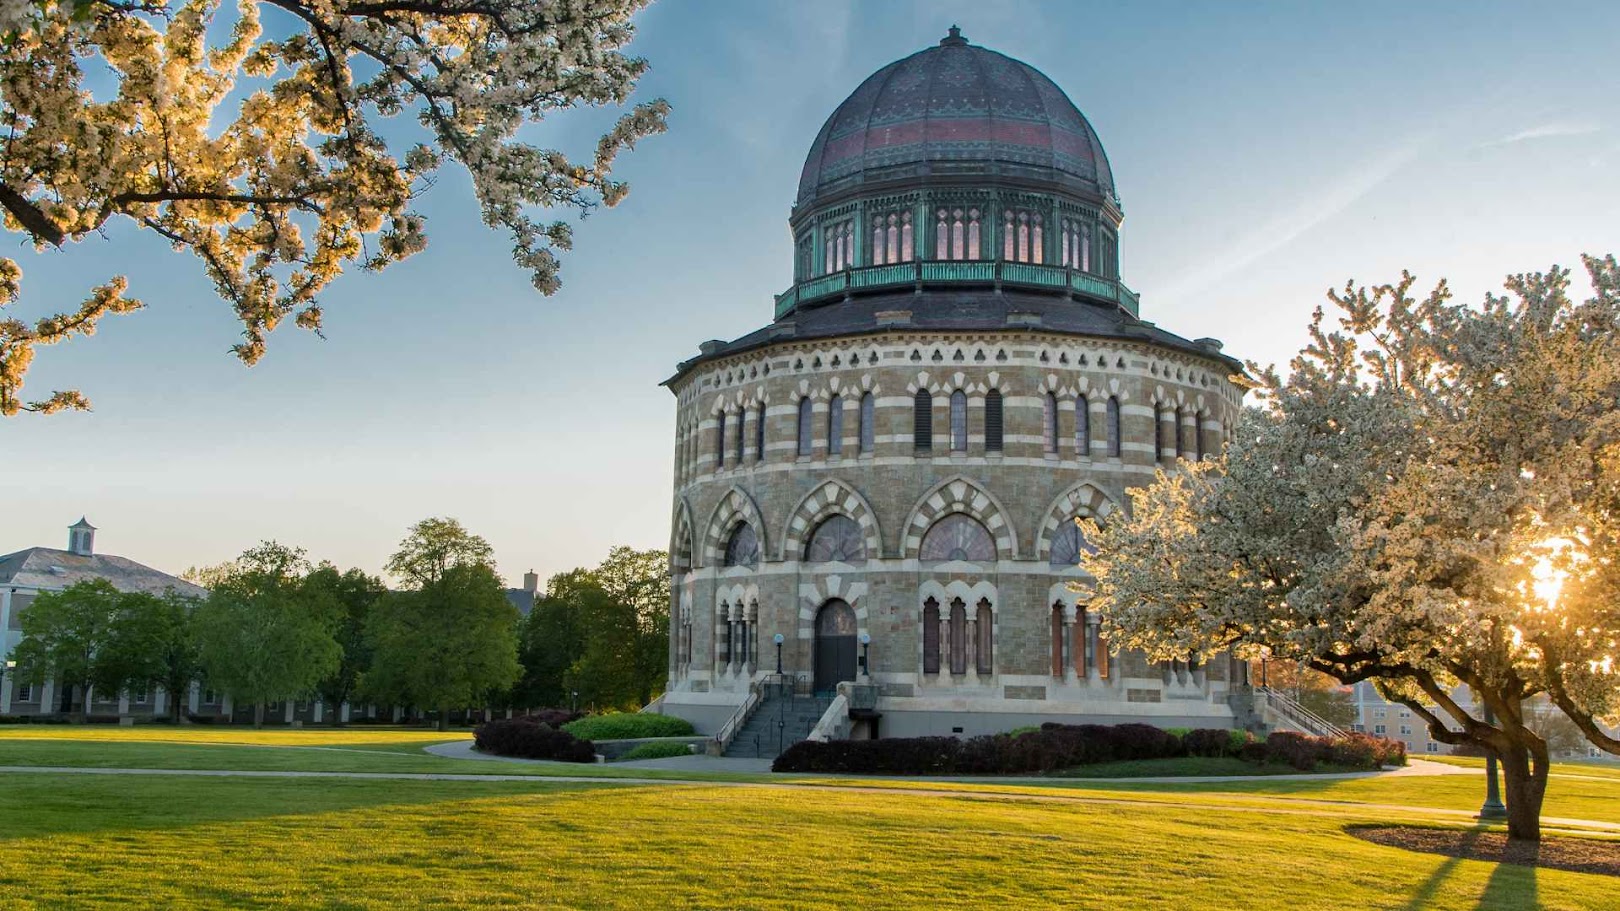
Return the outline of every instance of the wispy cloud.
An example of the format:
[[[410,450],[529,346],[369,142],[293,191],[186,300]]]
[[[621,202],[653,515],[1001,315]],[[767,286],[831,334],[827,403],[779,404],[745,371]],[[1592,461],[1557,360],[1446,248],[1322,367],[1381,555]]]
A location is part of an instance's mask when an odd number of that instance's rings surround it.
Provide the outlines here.
[[[1480,143],[1475,148],[1480,149],[1504,146],[1538,139],[1589,135],[1603,131],[1602,125],[1591,122],[1552,122],[1524,129],[1506,136]]]
[[[1240,237],[1179,280],[1155,292],[1155,296],[1172,299],[1196,294],[1280,250],[1302,235],[1345,210],[1396,174],[1435,144],[1439,131],[1426,131],[1323,182],[1281,214]]]

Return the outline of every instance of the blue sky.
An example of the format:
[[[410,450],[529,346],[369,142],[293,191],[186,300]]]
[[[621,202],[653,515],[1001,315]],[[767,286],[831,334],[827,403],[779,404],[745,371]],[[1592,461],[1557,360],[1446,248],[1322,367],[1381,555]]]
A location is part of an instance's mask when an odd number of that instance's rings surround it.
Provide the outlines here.
[[[102,529],[97,546],[171,571],[227,559],[263,538],[302,545],[315,557],[376,571],[415,519],[450,514],[490,540],[508,579],[596,563],[614,543],[662,548],[668,533],[674,399],[657,385],[706,338],[733,338],[769,321],[772,296],[791,281],[787,216],[805,151],[828,113],[874,69],[937,41],[954,21],[972,41],[1035,64],[1066,90],[1101,134],[1127,214],[1121,252],[1123,279],[1142,294],[1142,316],[1186,337],[1216,336],[1239,358],[1286,362],[1328,285],[1391,280],[1410,267],[1426,285],[1443,275],[1466,300],[1500,289],[1502,276],[1620,249],[1620,5],[1192,3],[666,0],[642,14],[634,49],[653,65],[638,97],[665,96],[674,107],[669,130],[620,160],[631,197],[579,225],[558,295],[541,298],[510,259],[508,239],[481,226],[463,174],[450,168],[422,204],[431,237],[428,251],[383,273],[343,276],[325,296],[326,339],[285,327],[260,365],[247,370],[227,354],[239,331],[191,259],[127,230],[43,256],[16,248],[25,273],[22,316],[74,302],[94,283],[124,273],[148,310],[108,321],[97,336],[41,352],[29,382],[35,394],[72,384],[94,398],[95,412],[0,422],[0,476],[7,478],[0,553],[36,544],[64,546],[66,526],[83,514]],[[537,135],[570,151],[586,151],[613,114],[592,111],[544,124]]]

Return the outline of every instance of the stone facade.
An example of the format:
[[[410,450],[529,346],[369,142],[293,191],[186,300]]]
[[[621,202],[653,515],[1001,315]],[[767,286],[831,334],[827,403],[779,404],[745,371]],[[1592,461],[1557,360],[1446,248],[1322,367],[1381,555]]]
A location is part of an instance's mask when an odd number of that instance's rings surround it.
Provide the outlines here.
[[[780,669],[820,690],[847,679],[876,685],[882,735],[989,732],[1044,720],[1150,720],[1169,726],[1231,724],[1225,693],[1236,664],[1150,663],[1110,649],[1073,585],[1087,578],[1069,557],[1077,546],[1075,517],[1107,518],[1126,506],[1126,489],[1222,447],[1241,406],[1240,366],[1213,340],[1186,341],[1139,319],[1135,295],[1118,282],[1111,240],[1120,215],[1100,145],[1076,108],[995,96],[1014,84],[1062,94],[1028,66],[970,45],[953,32],[939,47],[907,59],[961,79],[918,83],[917,91],[951,98],[896,96],[877,105],[899,134],[933,136],[929,110],[984,111],[985,161],[964,161],[955,145],[926,141],[861,173],[825,178],[825,149],[849,144],[842,134],[845,107],[874,97],[863,85],[829,121],[812,153],[794,214],[797,284],[777,299],[775,322],[734,342],[709,342],[666,383],[678,402],[672,513],[670,674],[663,708],[712,731],[725,722],[758,681]],[[1064,131],[1090,137],[1095,163],[1040,169],[1052,152],[1018,143]],[[974,83],[972,73],[1022,72],[1025,80]],[[1045,122],[1044,132],[1006,126],[1010,112]],[[927,544],[935,529],[964,537],[960,547]],[[895,223],[927,225],[937,211],[940,223],[925,231],[895,233]],[[818,549],[818,528],[830,537],[836,521],[839,541]],[[950,160],[948,179],[929,157]]]

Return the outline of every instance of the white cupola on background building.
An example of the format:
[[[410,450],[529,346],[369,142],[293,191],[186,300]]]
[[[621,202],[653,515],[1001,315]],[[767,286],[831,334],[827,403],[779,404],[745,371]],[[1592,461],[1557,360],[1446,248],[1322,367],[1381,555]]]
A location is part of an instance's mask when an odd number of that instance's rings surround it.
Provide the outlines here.
[[[69,544],[68,551],[74,554],[84,556],[91,556],[94,552],[94,536],[96,528],[88,523],[87,519],[83,517],[70,528]]]

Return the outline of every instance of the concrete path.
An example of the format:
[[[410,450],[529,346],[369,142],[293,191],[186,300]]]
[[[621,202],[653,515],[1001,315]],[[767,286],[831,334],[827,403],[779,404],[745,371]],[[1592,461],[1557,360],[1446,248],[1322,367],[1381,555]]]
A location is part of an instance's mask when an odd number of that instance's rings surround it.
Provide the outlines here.
[[[719,757],[695,754],[687,756],[658,759],[615,762],[610,764],[613,769],[650,769],[692,772],[770,773],[771,759]],[[424,750],[433,755],[445,758],[516,763],[564,768],[571,764],[542,760],[524,759],[486,754],[475,749],[471,740],[425,745]]]

